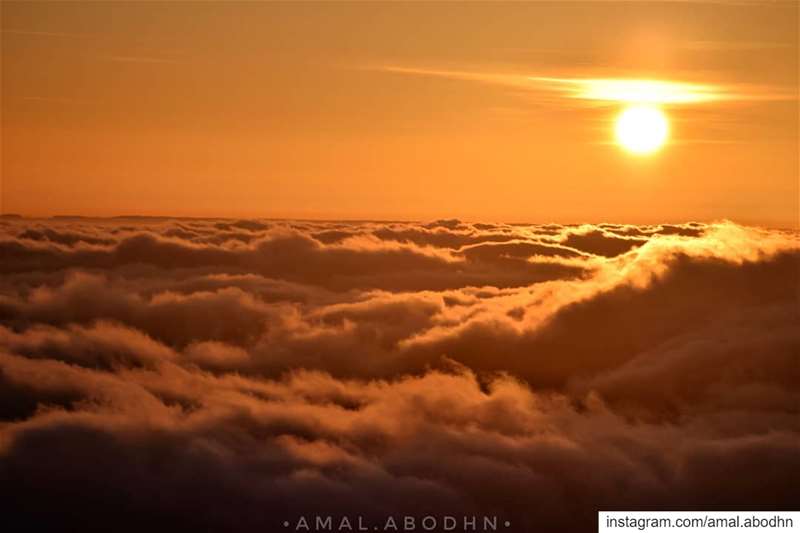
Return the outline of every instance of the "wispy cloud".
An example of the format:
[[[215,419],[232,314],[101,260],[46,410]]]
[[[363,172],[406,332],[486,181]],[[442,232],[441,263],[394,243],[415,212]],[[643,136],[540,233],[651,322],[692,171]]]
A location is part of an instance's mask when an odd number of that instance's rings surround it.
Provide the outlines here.
[[[31,30],[6,29],[0,30],[0,34],[4,34],[39,37],[55,37],[78,38],[87,37],[83,34],[64,32],[43,31]]]
[[[614,102],[629,102],[667,104],[681,104],[706,102],[725,98],[722,88],[712,85],[670,81],[643,79],[558,78],[546,77],[527,77],[531,82],[544,86],[549,85],[548,89],[562,92],[568,97],[587,100],[594,100]]]
[[[91,102],[88,100],[84,100],[64,97],[46,96],[39,96],[33,95],[31,96],[23,96],[22,99],[28,101],[42,102],[62,104],[84,104]]]
[[[168,58],[161,57],[139,56],[112,56],[107,59],[114,62],[139,63],[163,63],[174,64],[179,62],[175,60]]]
[[[693,51],[721,52],[728,51],[757,51],[781,49],[791,49],[794,45],[790,43],[757,41],[747,42],[705,40],[691,41],[681,44],[680,48]]]
[[[138,45],[136,48],[130,48],[128,53],[123,52],[118,54],[106,56],[91,52],[92,57],[102,60],[115,62],[138,63],[161,63],[170,64],[179,63],[176,59],[169,57],[170,52],[164,52],[157,50],[145,51],[143,56],[136,50],[147,50]],[[31,37],[85,39],[93,37],[93,35],[77,33],[45,31],[17,29],[1,29],[0,34],[16,35],[26,37]]]
[[[734,85],[653,79],[556,77],[515,73],[480,72],[392,66],[382,66],[374,69],[380,71],[399,74],[437,77],[506,86],[517,89],[560,96],[564,98],[602,102],[632,102],[662,104],[687,104],[718,101],[772,100],[789,100],[797,98],[796,92],[773,87],[740,84]]]

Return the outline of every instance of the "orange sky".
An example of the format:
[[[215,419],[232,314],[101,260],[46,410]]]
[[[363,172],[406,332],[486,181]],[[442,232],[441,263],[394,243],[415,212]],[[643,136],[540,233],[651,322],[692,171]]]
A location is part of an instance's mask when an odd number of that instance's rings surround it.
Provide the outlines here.
[[[29,214],[248,216],[328,218],[460,218],[540,222],[651,222],[729,218],[740,222],[784,226],[798,226],[798,4],[794,2],[683,2],[651,4],[587,3],[338,3],[106,2],[2,3],[2,212]],[[662,79],[710,86],[711,101],[663,104],[673,130],[663,150],[647,157],[633,156],[613,143],[613,120],[625,103],[574,96],[581,79]],[[568,80],[560,84],[541,82],[542,77]]]

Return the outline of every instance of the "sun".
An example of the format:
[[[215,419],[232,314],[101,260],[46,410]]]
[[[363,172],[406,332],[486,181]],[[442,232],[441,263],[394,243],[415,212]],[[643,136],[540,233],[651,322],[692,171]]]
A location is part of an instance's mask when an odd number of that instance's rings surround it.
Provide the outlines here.
[[[628,151],[640,155],[652,154],[663,146],[669,135],[669,122],[666,116],[658,107],[651,105],[643,105],[637,104],[626,108],[616,119],[615,132],[617,142]]]

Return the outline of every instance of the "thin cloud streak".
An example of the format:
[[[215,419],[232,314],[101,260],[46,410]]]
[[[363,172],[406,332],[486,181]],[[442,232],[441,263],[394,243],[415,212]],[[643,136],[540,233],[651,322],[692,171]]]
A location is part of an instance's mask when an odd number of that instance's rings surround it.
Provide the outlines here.
[[[21,98],[26,101],[41,102],[53,103],[68,104],[86,104],[91,103],[91,101],[64,97],[38,96],[25,96]]]
[[[750,101],[793,100],[797,98],[796,92],[772,87],[740,84],[728,85],[667,80],[623,78],[595,78],[557,77],[502,73],[447,70],[391,66],[383,66],[375,69],[384,72],[411,75],[436,77],[498,85],[535,92],[558,95],[565,98],[601,102],[622,102],[664,104],[689,104],[722,101]]]
[[[82,38],[88,35],[74,33],[28,30],[6,29],[0,30],[0,34],[5,34],[27,36],[52,37]]]
[[[111,61],[115,62],[138,63],[157,63],[174,64],[179,62],[171,59],[155,57],[137,56],[114,56],[107,58]]]
[[[687,50],[715,52],[724,51],[759,51],[779,49],[790,49],[794,46],[792,43],[772,42],[748,42],[726,41],[703,40],[701,41],[695,41],[687,42],[679,47]]]

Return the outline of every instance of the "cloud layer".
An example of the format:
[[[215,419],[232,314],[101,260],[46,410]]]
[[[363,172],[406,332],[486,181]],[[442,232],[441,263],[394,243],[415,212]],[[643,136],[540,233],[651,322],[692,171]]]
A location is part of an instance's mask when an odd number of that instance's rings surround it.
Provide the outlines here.
[[[301,515],[495,514],[513,523],[515,531],[585,531],[594,527],[597,509],[784,509],[796,506],[795,478],[800,470],[800,242],[798,233],[742,227],[731,223],[640,226],[471,224],[449,219],[428,224],[176,219],[2,219],[0,229],[0,497],[35,528],[139,531],[156,523],[163,530],[272,531]]]

